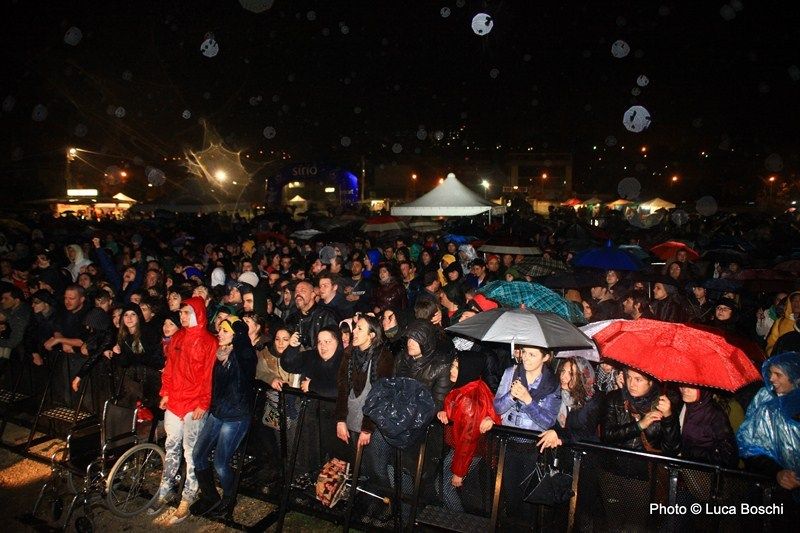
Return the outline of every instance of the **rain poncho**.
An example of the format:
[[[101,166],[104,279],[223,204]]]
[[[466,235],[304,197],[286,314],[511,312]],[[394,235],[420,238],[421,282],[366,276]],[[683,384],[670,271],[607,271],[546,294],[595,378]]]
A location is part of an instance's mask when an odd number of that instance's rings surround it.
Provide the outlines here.
[[[765,385],[756,395],[748,408],[745,420],[738,430],[736,437],[741,458],[764,456],[774,461],[784,468],[793,470],[796,475],[800,475],[800,421],[797,417],[800,413],[800,355],[796,352],[788,352],[771,357],[761,365]],[[787,375],[794,384],[794,389],[783,396],[778,396],[769,380],[771,366],[778,366]]]
[[[66,248],[73,250],[75,254],[74,259],[65,267],[72,279],[72,283],[76,282],[78,277],[81,272],[80,270],[93,262],[87,258],[85,258],[83,250],[79,244],[70,244]]]
[[[406,449],[416,444],[424,438],[425,432],[435,413],[435,405],[430,392],[424,384],[412,378],[395,377],[397,378],[384,378],[377,381],[371,389],[363,409],[363,414],[371,419],[380,430],[387,442],[391,445],[402,449]]]
[[[447,428],[446,441],[455,449],[451,469],[453,474],[462,477],[466,476],[472,459],[475,455],[482,436],[479,430],[481,421],[487,416],[491,418],[495,424],[500,424],[501,420],[494,409],[494,397],[487,385],[481,379],[477,379],[453,390],[445,397],[444,408],[447,418],[453,422],[452,426]]]
[[[473,260],[477,258],[477,253],[472,245],[466,244],[461,244],[458,249],[460,260],[460,262],[464,275],[468,274],[470,270],[470,264]]]

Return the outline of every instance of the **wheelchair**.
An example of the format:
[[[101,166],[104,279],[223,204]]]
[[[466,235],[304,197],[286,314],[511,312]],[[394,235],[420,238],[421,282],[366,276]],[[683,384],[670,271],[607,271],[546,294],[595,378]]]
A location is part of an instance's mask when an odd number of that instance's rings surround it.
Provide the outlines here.
[[[93,531],[92,506],[103,502],[110,512],[121,518],[129,518],[144,512],[157,497],[165,460],[164,449],[155,443],[155,419],[146,433],[140,422],[141,407],[125,407],[109,399],[104,405],[101,422],[75,426],[67,436],[66,443],[51,455],[51,475],[41,488],[32,513],[34,518],[46,497],[50,505],[50,518],[57,523],[63,515],[62,531],[68,529],[77,507],[82,507],[84,514],[75,520],[75,529],[81,533]],[[62,493],[66,486],[66,500]],[[142,438],[143,433],[149,434],[148,438]],[[64,514],[64,503],[69,501]]]

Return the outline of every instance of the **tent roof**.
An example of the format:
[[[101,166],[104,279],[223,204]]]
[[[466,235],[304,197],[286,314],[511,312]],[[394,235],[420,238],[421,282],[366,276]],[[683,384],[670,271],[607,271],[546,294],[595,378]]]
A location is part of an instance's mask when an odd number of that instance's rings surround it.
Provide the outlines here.
[[[632,201],[624,199],[619,199],[609,203],[608,206],[613,207],[624,206],[633,203]]]
[[[120,192],[112,197],[112,198],[121,202],[136,202],[138,201],[134,199]]]
[[[583,205],[590,205],[602,203],[600,199],[596,197],[593,197],[589,199],[584,201],[583,200]]]
[[[291,202],[304,202],[307,200],[305,199],[299,195],[297,195],[295,196],[288,201]]]
[[[496,206],[484,199],[464,185],[454,176],[450,176],[440,185],[418,199],[403,205],[392,207],[391,214],[397,216],[472,216],[490,211],[494,213],[505,213],[505,206]]]
[[[662,208],[667,209],[672,209],[676,207],[676,205],[663,199],[657,197],[649,201],[643,203],[639,206],[646,209],[657,210]]]

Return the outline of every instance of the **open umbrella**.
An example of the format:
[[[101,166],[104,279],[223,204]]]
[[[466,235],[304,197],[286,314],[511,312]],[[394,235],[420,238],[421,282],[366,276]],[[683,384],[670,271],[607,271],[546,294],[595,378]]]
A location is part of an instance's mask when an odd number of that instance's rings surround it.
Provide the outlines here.
[[[580,253],[574,258],[573,263],[576,267],[583,267],[610,270],[637,271],[641,270],[643,266],[640,260],[630,253],[626,251],[613,246],[610,239],[604,247],[590,249]]]
[[[548,288],[563,289],[574,289],[587,288],[595,286],[605,285],[605,279],[600,277],[596,272],[564,272],[551,275],[546,278],[541,283]]]
[[[673,259],[678,251],[685,251],[689,260],[695,261],[700,258],[700,254],[689,246],[682,242],[676,241],[667,241],[654,246],[649,250],[656,256],[665,261]]]
[[[570,271],[570,267],[563,261],[554,259],[548,259],[544,257],[530,257],[525,259],[516,266],[528,276],[536,277],[548,275],[560,272]]]
[[[596,362],[600,362],[601,358],[601,354],[595,345],[591,348],[564,350],[559,351],[555,357],[559,358],[582,357],[588,361]],[[580,330],[590,338],[595,334],[601,331],[612,324],[625,319],[611,319],[587,324],[579,327]]]
[[[585,334],[561,317],[552,313],[539,312],[526,309],[504,309],[501,308],[479,313],[468,319],[447,328],[450,332],[484,341],[508,343],[515,344],[529,345],[553,349],[572,348],[590,348],[594,345]]]
[[[545,286],[524,281],[492,281],[478,291],[487,297],[509,307],[518,307],[523,303],[527,309],[554,313],[574,324],[584,324],[586,320],[581,309],[573,302],[568,301]]]
[[[788,272],[796,274],[800,274],[800,260],[796,259],[784,261],[774,266],[774,269],[780,271],[784,272]]]
[[[408,225],[403,221],[395,217],[386,215],[388,216],[379,216],[368,219],[361,229],[364,233],[371,232],[376,232],[380,233],[392,231],[400,231],[408,229]]]
[[[753,292],[765,291],[774,292],[785,290],[792,291],[797,285],[798,280],[796,274],[775,269],[746,269],[736,273],[730,279],[742,282],[743,287]]]
[[[410,223],[410,227],[414,230],[421,232],[436,232],[441,230],[441,224],[438,222],[430,220],[415,220]]]
[[[304,230],[299,230],[292,233],[290,237],[296,238],[302,240],[308,240],[322,233],[321,231],[314,229],[308,229]]]
[[[611,359],[650,375],[659,380],[721,389],[733,392],[747,384],[762,379],[753,363],[741,349],[727,341],[724,336],[709,329],[680,323],[671,323],[654,320],[641,319],[632,321],[621,321],[610,325],[592,336],[604,358]]]

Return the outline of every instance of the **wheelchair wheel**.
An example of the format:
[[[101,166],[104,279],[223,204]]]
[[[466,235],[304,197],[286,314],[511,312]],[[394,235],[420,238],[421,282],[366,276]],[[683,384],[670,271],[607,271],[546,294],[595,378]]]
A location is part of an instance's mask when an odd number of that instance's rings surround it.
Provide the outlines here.
[[[135,446],[125,452],[117,461],[110,470],[106,483],[106,503],[108,508],[114,515],[124,518],[132,517],[145,511],[148,506],[157,498],[165,459],[165,454],[162,448],[152,443],[144,443]]]

